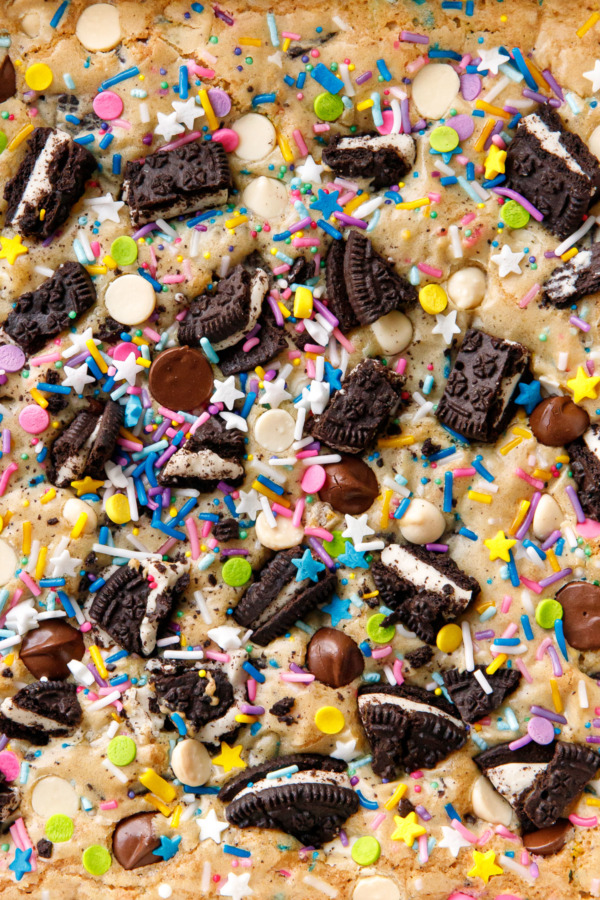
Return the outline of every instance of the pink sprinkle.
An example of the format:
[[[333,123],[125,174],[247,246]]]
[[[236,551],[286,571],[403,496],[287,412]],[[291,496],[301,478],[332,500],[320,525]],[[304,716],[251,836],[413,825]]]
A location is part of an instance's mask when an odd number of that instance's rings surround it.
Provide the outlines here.
[[[306,371],[307,375],[310,379],[314,379],[316,374],[315,364],[313,360],[307,357],[306,362]]]
[[[297,41],[301,40],[301,35],[296,33],[290,32],[282,32],[281,35],[282,37],[293,41]]]
[[[177,538],[169,538],[156,552],[162,555],[168,553],[177,542]]]
[[[544,482],[538,479],[534,478],[530,475],[525,472],[519,467],[517,467],[514,472],[514,474],[534,487],[539,490],[543,490],[545,486]]]
[[[508,839],[513,841],[520,842],[520,838],[516,835],[510,831],[503,825],[498,825],[495,829],[496,833]]]
[[[305,344],[304,351],[321,355],[325,353],[326,350],[327,349],[319,345],[311,344]]]
[[[521,858],[520,860],[522,865],[527,866],[529,865],[531,860],[530,859],[529,855],[526,849],[523,849],[521,853]]]
[[[476,844],[478,840],[477,836],[471,831],[464,826],[458,819],[452,819],[452,827],[466,840],[470,843]]]
[[[79,630],[83,633],[87,633],[91,630],[92,626],[91,622],[85,622],[80,625],[80,626]]]
[[[280,275],[285,273],[289,271],[291,267],[287,264],[282,264],[272,270],[274,275]]]
[[[530,302],[534,299],[542,287],[537,283],[535,283],[520,300],[518,306],[521,308],[526,308]]]
[[[333,331],[333,335],[338,341],[349,353],[353,353],[355,349],[354,345],[341,333],[337,326]]]
[[[416,770],[410,773],[409,772],[410,777],[416,780],[423,778],[423,772],[420,770]]]
[[[302,133],[299,129],[295,129],[292,133],[295,142],[300,152],[301,157],[308,156],[309,152]]]
[[[528,588],[533,591],[538,595],[542,593],[543,589],[540,584],[520,574],[520,581]]]
[[[386,817],[386,813],[382,811],[376,814],[369,825],[370,829],[376,831],[382,823]]]
[[[543,639],[538,647],[536,654],[536,660],[540,661],[542,659],[548,648],[552,644],[552,640],[549,636]]]
[[[443,277],[443,270],[433,267],[428,264],[424,263],[418,263],[417,268],[422,272],[432,277],[439,278]]]
[[[205,652],[206,658],[225,663],[229,662],[231,658],[229,654],[213,650],[209,650]]]
[[[99,257],[101,252],[101,247],[99,242],[97,241],[92,241],[90,244],[93,253],[95,258]]]
[[[12,474],[17,471],[18,467],[17,463],[11,462],[9,466],[5,469],[0,478],[0,496],[3,496],[5,492],[8,485],[9,480]]]
[[[109,801],[104,801],[99,804],[101,810],[108,810],[117,808],[118,804],[116,800],[111,800]]]
[[[179,275],[167,275],[163,277],[163,284],[176,284],[185,281],[185,276],[181,274]]]
[[[313,126],[313,130],[315,134],[318,134],[326,132],[330,130],[330,125],[327,123],[314,123]]]
[[[512,603],[512,598],[508,594],[503,597],[501,608],[501,613],[507,613],[509,610]]]
[[[215,78],[215,70],[204,67],[197,64],[192,61],[187,61],[186,63],[189,69],[200,78],[211,79]]]
[[[190,516],[185,519],[186,530],[190,541],[191,551],[191,556],[192,560],[198,559],[200,554],[199,541],[196,522],[192,516]]]
[[[462,218],[460,223],[462,226],[466,226],[476,218],[476,214],[474,213],[468,213]]]
[[[316,247],[320,245],[320,240],[317,238],[311,238],[307,237],[301,238],[292,238],[292,246],[300,248],[312,247]]]
[[[244,344],[242,348],[244,353],[248,353],[252,349],[260,344],[260,338],[256,337],[249,338]]]
[[[189,430],[190,434],[194,434],[197,429],[210,419],[210,414],[207,412],[203,412],[198,418],[191,426]]]
[[[118,118],[113,120],[110,125],[123,128],[125,130],[130,130],[132,126],[128,120]]]
[[[475,475],[476,471],[473,467],[465,467],[461,468],[457,468],[452,471],[454,477],[471,477]]]
[[[309,673],[305,674],[295,673],[280,673],[280,679],[287,682],[294,683],[310,683],[315,680],[315,676]]]
[[[524,677],[528,683],[533,683],[533,677],[532,677],[523,661],[519,657],[516,662],[517,667]]]
[[[325,541],[329,542],[333,541],[333,535],[328,531],[324,528],[320,527],[308,527],[304,530],[307,535],[311,535]],[[322,468],[317,466],[316,466],[310,468]]]
[[[53,363],[58,361],[62,358],[60,353],[52,353],[46,355],[37,357],[30,359],[30,365],[38,367],[47,364]]]
[[[319,450],[304,450],[306,451],[301,451],[296,454],[296,459],[302,459],[314,457],[319,455]]]
[[[579,827],[594,827],[598,824],[598,820],[596,816],[586,818],[573,814],[568,816],[570,822],[575,825]]]
[[[254,702],[256,698],[257,688],[258,684],[254,678],[249,678],[246,684],[247,691],[250,702]]]
[[[398,686],[404,682],[404,677],[402,672],[403,662],[400,660],[396,659],[393,665],[392,672]]]
[[[181,138],[166,144],[159,149],[162,151],[168,151],[176,149],[184,145],[196,140],[200,137],[202,137],[202,131],[194,131]]]
[[[296,528],[300,528],[303,514],[305,506],[305,502],[304,498],[300,498],[295,504],[294,511],[292,519],[292,523]]]
[[[421,56],[406,65],[406,70],[410,73],[408,74],[413,74],[417,72],[426,65],[430,61],[425,57]]]
[[[29,574],[22,570],[19,574],[19,578],[29,589],[34,596],[39,596],[42,592],[41,588],[38,585],[31,577]]]
[[[431,201],[432,202],[440,202],[441,198],[441,194],[437,192],[430,192],[426,195]]]
[[[287,508],[276,502],[273,502],[272,507],[273,511],[280,515],[281,515],[287,518],[292,518],[293,514],[292,511]]]
[[[388,645],[388,646],[380,648],[374,649],[372,652],[372,659],[378,659],[386,657],[392,652],[392,647]]]
[[[510,623],[505,630],[501,635],[501,638],[505,639],[506,638],[510,638],[515,636],[518,630],[518,627],[516,623]]]
[[[406,369],[407,365],[407,360],[404,358],[400,358],[396,365],[396,373],[402,375],[403,375]]]
[[[423,864],[427,862],[429,858],[428,845],[427,835],[424,834],[419,836],[418,840],[419,844],[419,861]]]
[[[157,332],[147,326],[143,331],[143,335],[155,342],[157,342],[160,340],[160,336]]]
[[[477,842],[477,845],[480,846],[484,845],[493,835],[493,831],[490,829],[488,829],[482,833]]]

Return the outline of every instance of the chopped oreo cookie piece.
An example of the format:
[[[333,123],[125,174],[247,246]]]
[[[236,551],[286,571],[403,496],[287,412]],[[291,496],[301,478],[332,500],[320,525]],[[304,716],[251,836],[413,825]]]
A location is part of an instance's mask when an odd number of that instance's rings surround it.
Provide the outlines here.
[[[11,697],[7,697],[0,706],[0,731],[4,732],[9,738],[26,740],[35,745],[42,746],[47,744],[51,736],[66,735],[81,722],[82,713],[77,696],[75,685],[61,681],[37,681],[22,688]]]
[[[306,578],[298,581],[299,568],[292,561],[301,559],[305,552],[300,546],[276,554],[261,571],[257,580],[246,591],[233,612],[233,618],[240,625],[252,629],[251,640],[261,646],[266,646],[270,641],[283,634],[296,622],[318,606],[331,598],[337,583],[335,574],[326,568],[320,571],[316,582]]]
[[[41,127],[34,130],[28,142],[25,155],[15,175],[4,187],[4,198],[7,202],[6,223],[25,235],[44,239],[52,235],[67,219],[73,206],[84,193],[85,184],[96,168],[96,158],[83,146],[73,141],[69,135],[62,131],[47,127]],[[41,209],[45,210],[44,217],[39,216]]]
[[[508,423],[511,413],[511,399],[519,381],[529,362],[530,352],[524,345],[497,337],[476,329],[468,329],[457,356],[435,414],[441,423],[469,439],[488,443],[496,441]]]
[[[521,678],[521,674],[518,669],[502,668],[491,674],[486,674],[484,666],[479,665],[474,668],[482,672],[493,693],[487,693],[472,672],[466,671],[462,672],[455,668],[443,672],[444,683],[452,701],[457,708],[463,721],[469,724],[473,724],[501,705],[507,696],[517,688]]]
[[[336,837],[347,818],[358,811],[359,798],[352,789],[344,761],[314,753],[283,756],[245,770],[228,781],[217,796],[227,805],[225,816],[230,823],[238,827],[276,828],[297,838],[303,845],[317,848]],[[291,767],[298,770],[292,774],[284,774]]]
[[[97,479],[105,479],[105,463],[109,461],[115,447],[122,421],[122,407],[110,399],[103,408],[98,403],[86,410],[80,411],[72,422],[53,443],[50,450],[47,472],[49,481],[58,487],[67,487],[73,481],[88,475]]]
[[[207,338],[217,353],[244,341],[257,324],[261,314],[263,302],[269,288],[268,276],[262,268],[256,268],[252,274],[243,265],[238,265],[225,277],[220,280],[214,290],[198,296],[192,303],[185,318],[178,327],[178,343],[199,346],[202,338]]]
[[[274,326],[263,317],[259,320],[260,330],[256,335],[259,339],[259,343],[246,352],[243,348],[246,339],[235,345],[219,352],[219,360],[218,365],[225,376],[234,375],[244,372],[251,372],[258,366],[262,366],[287,349],[288,345],[283,328]]]
[[[133,560],[113,573],[94,596],[89,609],[89,617],[121,647],[140,656],[148,656],[154,651],[161,626],[168,620],[175,604],[189,583],[189,563],[149,559],[143,562]]]
[[[398,184],[415,163],[416,153],[416,142],[410,134],[394,134],[380,135],[373,132],[350,136],[336,135],[322,153],[323,162],[338,176],[349,178],[369,178],[373,188],[377,190]]]
[[[313,437],[335,450],[352,454],[361,453],[369,447],[399,407],[404,379],[374,359],[369,358],[361,361],[345,379],[340,390],[335,393],[324,413],[313,418],[307,426]]]
[[[588,430],[578,439],[568,444],[566,448],[570,458],[569,467],[577,486],[579,499],[583,510],[587,517],[596,521],[600,521],[600,425],[592,424]]]
[[[212,417],[197,430],[169,459],[160,471],[158,478],[160,484],[166,486],[193,488],[202,492],[212,491],[219,482],[225,482],[234,488],[243,482],[245,476],[243,463],[246,450],[243,433],[235,428],[227,430],[221,419]]]
[[[512,751],[508,743],[502,744],[481,753],[473,759],[495,788],[509,803],[515,811],[525,832],[548,827],[568,812],[570,806],[581,793],[586,784],[594,777],[600,765],[600,758],[596,752],[582,744],[559,742],[542,745],[532,742],[519,749]]]
[[[480,592],[480,586],[476,580],[462,571],[450,557],[430,551],[418,545],[389,544],[381,553],[380,561],[373,564],[372,571],[380,602],[393,611],[384,621],[387,626],[399,621],[428,644],[435,644],[437,632],[446,624],[461,615]]]
[[[455,709],[445,698],[418,686],[405,683],[395,686],[383,684],[364,684],[358,690],[358,711],[372,750],[373,758],[372,766],[375,773],[383,778],[394,780],[398,769],[402,768],[409,772],[422,768],[432,769],[453,752],[461,748],[467,740],[467,732]]]
[[[125,166],[122,197],[130,209],[131,221],[136,228],[159,218],[166,219],[200,210],[223,205],[226,201],[232,182],[226,153],[220,142],[190,142],[171,151],[159,151],[143,159],[129,162]]]
[[[337,241],[333,240],[326,258],[326,284],[328,307],[332,314],[338,319],[340,331],[344,334],[359,325],[358,319],[350,303],[348,296],[348,289],[344,273],[344,264],[347,242],[341,240]]]
[[[17,299],[15,307],[10,313],[3,325],[4,330],[29,356],[42,349],[47,342],[72,326],[77,319],[96,302],[96,291],[91,279],[85,268],[75,261],[69,261],[61,264],[51,277],[47,278],[37,289],[24,293]]]
[[[580,250],[572,259],[554,269],[551,275],[543,284],[543,302],[559,308],[565,308],[585,297],[600,291],[600,242],[594,242],[589,249]]]
[[[20,800],[20,793],[15,784],[8,784],[4,773],[0,771],[0,823],[4,823],[19,806]]]
[[[505,166],[506,186],[522,195],[544,216],[542,224],[560,238],[564,238],[576,231],[581,225],[590,206],[595,200],[600,189],[600,164],[579,136],[569,131],[555,111],[548,106],[539,105],[536,110],[519,121],[516,133],[508,147]]]

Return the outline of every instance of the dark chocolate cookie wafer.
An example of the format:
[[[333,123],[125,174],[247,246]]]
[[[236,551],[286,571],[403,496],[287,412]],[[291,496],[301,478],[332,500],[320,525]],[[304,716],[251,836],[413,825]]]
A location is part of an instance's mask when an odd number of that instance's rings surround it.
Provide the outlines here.
[[[283,634],[298,620],[303,618],[306,614],[331,598],[337,584],[335,574],[327,569],[320,571],[316,582],[306,579],[297,581],[298,567],[292,564],[292,560],[300,560],[305,552],[303,548],[297,547],[279,553],[262,569],[256,582],[249,587],[235,609],[233,615],[236,623],[252,629],[252,641],[264,647],[273,639]]]
[[[352,454],[361,453],[370,446],[400,405],[404,379],[374,359],[365,359],[356,366],[343,382],[342,388],[335,393],[324,413],[313,418],[306,427],[315,438],[333,449]]]
[[[535,111],[520,120],[516,133],[508,147],[505,165],[506,180],[505,185],[523,195],[543,216],[542,225],[563,239],[580,227],[590,206],[595,200],[600,189],[600,164],[579,136],[567,130],[558,114],[550,106],[538,105]]]
[[[234,488],[244,481],[244,467],[243,463],[246,450],[243,433],[235,428],[227,430],[221,419],[213,416],[193,434],[180,449],[175,452],[160,471],[158,478],[160,485],[180,487],[190,487],[203,492],[212,491],[219,482],[225,482]]]
[[[36,353],[44,347],[47,342],[72,326],[77,319],[96,302],[96,291],[91,279],[84,267],[74,261],[68,261],[60,265],[51,277],[46,279],[37,289],[24,293],[17,299],[15,307],[10,313],[3,325],[5,332],[29,355]]]
[[[82,712],[77,698],[76,685],[59,681],[37,681],[20,689],[11,697],[7,697],[0,706],[0,729],[10,738],[26,740],[38,746],[46,745],[51,736],[65,735],[80,723]]]
[[[417,686],[405,684],[393,686],[388,684],[368,684],[360,686],[358,694],[358,711],[373,753],[373,770],[381,777],[394,780],[398,769],[402,768],[409,772],[422,768],[433,768],[441,761],[464,745],[467,739],[467,733],[453,706],[443,697]]]
[[[385,619],[385,625],[401,622],[427,643],[434,644],[439,630],[447,623],[463,613],[473,599],[479,594],[480,586],[476,580],[461,570],[449,556],[433,552],[416,545],[391,544],[382,551],[380,562],[374,563],[371,570],[379,595],[379,601],[394,612]]]
[[[263,366],[282,352],[287,349],[288,345],[284,329],[273,325],[267,321],[264,317],[259,318],[260,330],[256,335],[259,339],[259,343],[246,352],[243,348],[245,339],[233,346],[219,352],[219,366],[223,374],[227,376],[252,371],[258,366]]]
[[[371,186],[376,190],[398,184],[414,164],[416,155],[416,143],[413,137],[407,134],[398,134],[378,135],[375,131],[351,136],[335,135],[323,152],[322,159],[333,171],[338,176],[349,178],[370,178]]]
[[[509,420],[511,412],[511,399],[519,381],[529,362],[530,352],[524,345],[511,341],[507,341],[476,329],[468,329],[457,356],[436,411],[437,418],[446,426],[470,439],[486,442],[493,442],[499,437]]]
[[[349,301],[348,292],[344,271],[344,263],[347,243],[339,239],[339,241],[333,241],[327,255],[326,264],[326,283],[328,307],[334,316],[338,319],[340,331],[344,334],[359,325],[358,319]]]
[[[245,770],[228,781],[219,793],[219,799],[227,804],[226,819],[238,827],[276,828],[294,836],[306,846],[318,847],[334,838],[348,817],[358,811],[359,801],[351,786],[344,761],[312,753],[283,756]]]
[[[97,479],[105,479],[104,464],[109,460],[114,450],[122,420],[122,407],[110,399],[103,408],[99,403],[78,413],[71,423],[53,443],[50,450],[47,474],[51,483],[59,487],[69,486],[71,482],[87,475]]]
[[[49,127],[41,127],[34,130],[28,142],[25,155],[14,177],[4,187],[4,198],[7,202],[6,224],[11,225],[23,234],[44,239],[49,237],[66,221],[72,208],[84,192],[86,182],[96,168],[96,159],[85,147],[77,143],[66,133]],[[39,214],[43,208],[44,216]]]
[[[0,823],[5,822],[18,807],[20,802],[20,793],[17,787],[13,784],[8,784],[4,773],[0,771]]]
[[[600,521],[600,428],[599,424],[593,424],[582,437],[568,444],[566,448],[570,458],[569,468],[577,485],[578,495],[582,508],[586,516],[596,521]]]
[[[188,563],[147,559],[144,563],[134,560],[113,573],[94,596],[89,611],[89,615],[119,646],[146,657],[153,652],[160,627],[169,617],[176,602],[189,583]]]
[[[594,242],[589,249],[580,250],[572,259],[554,269],[550,276],[543,284],[543,301],[558,308],[565,308],[585,297],[600,291],[600,242]]]
[[[474,668],[483,674],[493,693],[487,693],[474,676],[473,672],[466,671],[462,672],[455,668],[443,672],[444,684],[463,721],[469,724],[473,724],[500,706],[508,695],[518,687],[522,674],[516,669],[502,668],[491,674],[486,674],[484,666],[479,665]]]

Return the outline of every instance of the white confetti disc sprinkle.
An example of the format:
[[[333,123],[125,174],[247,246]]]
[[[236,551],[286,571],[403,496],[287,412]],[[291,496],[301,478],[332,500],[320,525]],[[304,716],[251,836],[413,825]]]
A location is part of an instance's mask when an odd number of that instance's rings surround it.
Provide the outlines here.
[[[122,325],[137,325],[147,320],[154,310],[156,302],[155,290],[147,280],[136,274],[125,274],[115,279],[108,287],[105,294],[105,304],[110,316]]]

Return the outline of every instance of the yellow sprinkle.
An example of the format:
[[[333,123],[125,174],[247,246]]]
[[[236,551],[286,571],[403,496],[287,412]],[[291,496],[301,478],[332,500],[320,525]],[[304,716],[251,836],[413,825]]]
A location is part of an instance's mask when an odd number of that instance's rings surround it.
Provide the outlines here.
[[[538,468],[533,471],[533,477],[546,481],[549,481],[552,477],[552,472]]]
[[[49,490],[45,492],[43,496],[39,499],[42,504],[45,504],[56,497],[56,492],[54,488],[50,488]]]
[[[429,205],[431,201],[429,198],[420,198],[415,200],[409,201],[404,201],[396,204],[396,209],[415,209],[420,207]]]
[[[556,557],[555,552],[553,548],[549,548],[546,552],[547,553],[547,557],[553,570],[556,572],[560,571],[561,567],[559,562]]]
[[[113,270],[117,268],[117,264],[115,260],[109,255],[106,255],[103,259],[103,264],[112,270]]]
[[[556,462],[564,463],[568,463],[570,460],[569,456],[566,454],[562,454],[558,456],[555,459]]]
[[[90,275],[97,275],[106,274],[107,268],[105,265],[94,264],[88,265],[84,267]]]
[[[555,708],[556,712],[560,714],[563,710],[563,706],[559,691],[557,682],[555,678],[550,678],[550,683],[552,694],[553,703]]]
[[[258,717],[245,714],[239,714],[235,716],[235,721],[241,724],[252,724],[258,721]]]
[[[373,598],[379,595],[379,591],[377,590],[362,595],[362,599],[368,599]]]
[[[508,658],[506,654],[499,654],[493,661],[486,669],[486,674],[493,674],[506,662]]]
[[[313,311],[313,295],[310,289],[301,285],[296,290],[294,296],[293,313],[295,318],[310,318]]]
[[[284,303],[280,301],[279,300],[277,304],[284,318],[288,318],[292,315],[291,313],[284,304]]]
[[[242,224],[248,221],[248,215],[238,215],[233,218],[226,220],[225,224],[227,228],[234,228],[241,224]]]
[[[389,512],[390,504],[392,496],[392,491],[386,488],[384,495],[382,506],[381,519],[381,524],[380,522],[382,528],[387,528],[389,521]]]
[[[89,339],[86,343],[86,346],[90,354],[96,363],[101,372],[105,375],[108,370],[108,367],[100,353],[97,349],[93,339]]]
[[[149,803],[160,812],[167,818],[171,815],[171,811],[169,807],[164,804],[161,800],[151,794],[147,794],[143,796],[144,800]]]
[[[536,83],[542,92],[549,92],[549,86],[538,67],[530,60],[524,57],[525,64]]]
[[[474,145],[474,150],[480,152],[484,150],[485,144],[493,129],[495,124],[493,119],[488,119],[484,124],[480,133]]]
[[[273,502],[276,502],[289,509],[291,503],[283,497],[280,496],[263,485],[257,480],[252,483],[252,487],[260,493],[261,493]]]
[[[600,19],[600,13],[594,12],[584,24],[576,32],[577,38],[582,38]]]
[[[475,501],[487,504],[491,504],[493,497],[490,495],[478,491],[470,490],[468,492],[468,498]]]
[[[520,426],[513,426],[512,433],[523,438],[529,439],[532,437],[532,433],[524,427]]]
[[[90,645],[89,649],[89,653],[98,672],[101,678],[106,679],[110,676],[109,675],[99,649],[96,645]]]
[[[151,768],[147,768],[143,774],[139,776],[139,780],[142,784],[145,787],[165,803],[173,802],[177,794],[175,787],[160,776]]]
[[[284,135],[279,132],[277,134],[277,141],[279,148],[286,163],[292,163],[294,160],[294,154],[288,141]]]
[[[282,45],[282,52],[286,53],[289,48],[291,41],[289,38],[285,38]]]
[[[26,556],[30,553],[31,549],[31,545],[32,527],[31,522],[26,520],[22,525],[22,553]]]
[[[208,124],[211,131],[215,131],[219,128],[219,124],[213,109],[206,89],[201,88],[198,93],[201,104],[207,117]]]
[[[35,388],[31,388],[30,393],[35,402],[43,408],[46,409],[48,405],[48,402],[42,394]]]
[[[149,341],[141,337],[137,336],[136,336],[132,338],[132,343],[136,344],[138,346],[149,346]]]
[[[139,438],[134,435],[128,430],[124,427],[122,425],[119,429],[119,435],[127,440],[140,445],[143,446]]]
[[[248,37],[242,37],[238,39],[238,43],[243,46],[250,46],[261,47],[262,43],[261,39]]]
[[[183,635],[181,635],[180,640],[180,644],[182,648],[184,648],[188,646],[188,642],[185,636]]]
[[[600,798],[594,797],[587,797],[586,802],[587,805],[596,807],[600,806]]]
[[[370,195],[364,193],[359,196],[358,195],[348,202],[344,207],[344,212],[349,215],[356,209],[361,205],[369,200]]]
[[[76,522],[71,532],[70,537],[73,539],[77,539],[82,533],[87,523],[88,515],[86,512],[82,512],[78,517]]]
[[[518,511],[508,531],[510,535],[515,535],[520,526],[523,522],[531,504],[531,502],[527,500],[521,500]]]
[[[45,209],[41,209],[39,212],[39,217],[40,221],[44,221],[46,215],[46,211]]]
[[[29,123],[22,128],[17,133],[8,145],[7,149],[11,151],[15,149],[33,132],[34,128],[33,124]]]
[[[14,653],[11,653],[5,657],[3,661],[5,665],[10,667],[13,663],[15,659]]]
[[[371,99],[366,99],[366,100],[359,102],[356,107],[358,111],[363,111],[370,108],[374,106],[374,101]]]
[[[500,448],[499,452],[503,455],[507,455],[510,451],[518,446],[522,442],[522,438],[519,437],[512,440],[507,443],[507,444]]]
[[[266,374],[265,370],[260,366],[256,366],[255,368],[255,372],[258,376],[261,379],[265,379],[264,378]]]
[[[142,357],[140,357],[136,360],[137,364],[145,368],[149,368],[151,365],[151,360],[148,360]]]
[[[512,114],[506,112],[501,108],[482,100],[477,100],[475,106],[477,110],[482,110],[505,120],[511,120]]]
[[[405,784],[399,784],[389,799],[385,802],[384,807],[385,809],[390,810],[394,808],[394,807],[404,795],[406,793],[407,787]]]
[[[46,546],[41,546],[35,568],[35,578],[38,582],[42,578],[44,573],[48,549]]]
[[[397,448],[412,445],[415,441],[415,435],[402,435],[394,437],[378,439],[378,447],[385,448]]]
[[[174,829],[178,827],[183,809],[181,805],[182,804],[178,804],[173,812],[170,824],[170,827]]]
[[[572,258],[577,255],[578,251],[577,247],[573,247],[561,255],[561,260],[566,261],[570,260]]]
[[[488,609],[494,606],[494,603],[491,601],[485,601],[476,606],[476,610],[478,614],[481,614]]]

